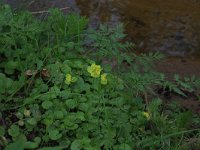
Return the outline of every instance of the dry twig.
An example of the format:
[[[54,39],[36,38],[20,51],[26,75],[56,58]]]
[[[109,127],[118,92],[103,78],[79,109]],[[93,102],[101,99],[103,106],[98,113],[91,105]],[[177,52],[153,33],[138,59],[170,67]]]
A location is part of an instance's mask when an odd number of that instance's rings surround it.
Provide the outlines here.
[[[38,14],[49,13],[49,11],[47,10],[42,10],[44,11],[30,12],[33,14]],[[68,7],[63,7],[65,8],[60,8],[60,10],[65,10],[70,8]]]

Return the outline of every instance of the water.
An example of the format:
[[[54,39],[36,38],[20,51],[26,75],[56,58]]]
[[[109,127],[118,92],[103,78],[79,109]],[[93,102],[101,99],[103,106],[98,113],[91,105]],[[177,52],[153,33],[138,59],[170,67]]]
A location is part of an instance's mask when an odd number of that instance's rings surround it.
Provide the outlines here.
[[[153,51],[158,51],[163,52],[171,56],[190,56],[194,57],[198,56],[200,59],[200,0],[167,0],[163,1],[159,0],[6,0],[6,2],[10,4],[15,8],[25,8],[31,11],[36,11],[45,10],[51,7],[70,7],[70,11],[75,11],[90,18],[90,26],[91,26],[97,29],[100,23],[108,23],[110,27],[120,23],[118,22],[123,22],[126,26],[126,32],[128,36],[128,40],[135,42],[138,46],[138,51],[146,52]]]

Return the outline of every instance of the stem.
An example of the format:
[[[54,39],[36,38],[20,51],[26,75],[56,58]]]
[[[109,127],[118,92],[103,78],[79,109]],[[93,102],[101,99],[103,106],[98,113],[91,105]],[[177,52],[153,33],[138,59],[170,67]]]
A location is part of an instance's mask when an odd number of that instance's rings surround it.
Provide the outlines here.
[[[37,14],[49,13],[49,10],[44,10],[42,11],[32,12],[30,13],[34,15]],[[71,8],[69,7],[66,7],[62,8],[58,8],[61,10],[65,10]]]

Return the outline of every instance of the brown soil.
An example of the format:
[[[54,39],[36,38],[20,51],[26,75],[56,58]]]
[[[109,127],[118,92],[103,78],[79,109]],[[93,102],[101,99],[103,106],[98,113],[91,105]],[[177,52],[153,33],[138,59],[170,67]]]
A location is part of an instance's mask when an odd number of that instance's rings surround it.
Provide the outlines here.
[[[165,73],[165,74],[169,79],[173,78],[174,73],[175,74],[178,74],[183,77],[183,76],[190,77],[194,75],[197,77],[200,77],[200,59],[195,59],[175,58],[168,58],[156,64],[156,70],[160,72]]]
[[[165,74],[169,80],[173,79],[174,74],[178,74],[183,77],[184,76],[190,77],[194,75],[199,78],[200,78],[200,60],[194,59],[173,58],[168,58],[160,62],[156,65],[156,70],[158,70],[160,72],[165,73]],[[200,101],[196,96],[200,96],[200,90],[196,91],[195,92],[196,97],[193,95],[189,96],[186,98],[175,95],[172,94],[172,97],[169,99],[165,99],[170,102],[173,101],[174,101],[178,102],[182,107],[195,113],[200,115]]]

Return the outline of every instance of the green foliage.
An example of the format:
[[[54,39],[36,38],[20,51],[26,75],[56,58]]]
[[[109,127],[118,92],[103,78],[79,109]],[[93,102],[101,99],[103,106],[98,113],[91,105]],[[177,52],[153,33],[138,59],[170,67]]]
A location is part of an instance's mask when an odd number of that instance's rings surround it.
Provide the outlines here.
[[[57,9],[53,9],[49,11],[49,16],[43,21],[37,19],[28,12],[24,12],[14,13],[7,4],[0,6],[0,60],[0,102],[0,147],[9,150],[18,148],[18,150],[29,149],[51,150],[52,149],[91,150],[112,149],[116,150],[149,149],[181,149],[188,138],[199,137],[199,118],[189,112],[181,112],[178,107],[169,109],[163,111],[164,104],[160,99],[156,98],[147,104],[143,101],[147,99],[147,93],[153,93],[154,86],[161,86],[177,93],[183,95],[183,90],[194,91],[199,85],[199,80],[194,77],[190,79],[186,78],[182,81],[178,76],[175,76],[175,82],[166,81],[164,75],[152,70],[153,63],[164,57],[158,53],[143,54],[138,56],[128,50],[135,45],[128,42],[122,42],[125,36],[123,32],[123,27],[120,23],[116,28],[112,29],[104,25],[100,26],[100,30],[87,29],[88,19],[74,14],[65,15]],[[116,60],[118,68],[113,71],[108,64],[104,66],[100,63],[107,59]],[[194,130],[190,129],[195,126]]]
[[[126,36],[124,33],[124,29],[122,24],[118,24],[115,28],[108,28],[108,26],[104,25],[100,25],[100,27],[98,31],[90,29],[86,39],[89,41],[91,49],[90,53],[89,54],[93,57],[97,58],[98,61],[102,60],[104,58],[111,59],[116,58],[119,65],[124,59],[125,58],[129,56],[124,52],[126,52],[130,49],[133,48],[134,44],[132,43],[127,42],[123,43],[121,42],[124,38]]]
[[[184,79],[180,79],[179,75],[174,75],[174,82],[170,82],[166,80],[163,78],[160,82],[164,89],[166,89],[170,91],[171,92],[173,92],[185,97],[186,97],[188,96],[184,93],[187,92],[191,92],[189,93],[193,92],[200,87],[200,79],[199,79],[194,76],[191,78],[184,77]]]

